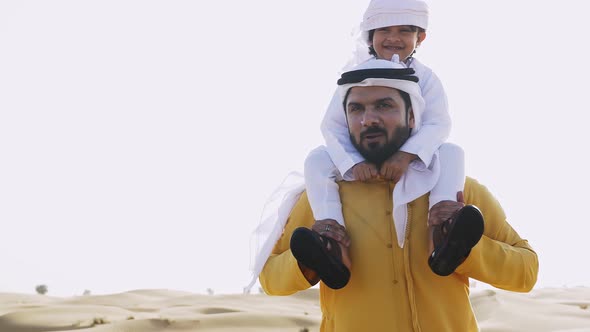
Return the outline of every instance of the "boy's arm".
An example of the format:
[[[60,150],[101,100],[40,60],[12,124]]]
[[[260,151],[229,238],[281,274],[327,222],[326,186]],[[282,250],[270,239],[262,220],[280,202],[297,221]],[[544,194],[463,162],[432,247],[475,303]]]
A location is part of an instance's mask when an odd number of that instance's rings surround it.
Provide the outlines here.
[[[303,193],[298,201],[293,208],[280,239],[278,240],[259,277],[260,284],[265,292],[270,295],[289,295],[308,288],[312,286],[299,267],[297,261],[292,254],[290,248],[290,241],[293,231],[298,227],[306,227],[311,228],[314,221],[308,201],[306,193]]]
[[[436,75],[429,69],[421,64],[417,63],[416,67],[416,71],[420,78],[419,82],[425,102],[425,107],[422,116],[419,130],[406,141],[399,151],[394,154],[382,164],[380,171],[380,175],[386,179],[390,179],[397,183],[401,177],[406,171],[412,161],[418,158],[422,161],[425,167],[429,167],[435,152],[448,137],[451,127],[451,120],[448,111],[447,99],[442,84]]]
[[[401,148],[400,150],[411,154],[417,155],[424,163],[427,167],[430,165],[433,154],[448,137],[451,129],[451,120],[448,108],[447,97],[440,79],[430,70],[418,62],[415,68],[420,80],[419,83],[425,103],[425,108],[423,113],[419,131],[408,139]]]
[[[478,206],[484,216],[484,235],[479,242],[472,250],[467,260],[456,269],[457,273],[485,282],[498,288],[521,292],[529,292],[536,283],[538,271],[538,259],[537,255],[527,241],[521,238],[518,234],[508,223],[504,212],[499,203],[484,186],[468,178],[465,187],[465,203]]]
[[[333,96],[324,117],[320,128],[325,140],[327,150],[333,162],[336,166],[344,178],[353,166],[365,160],[351,143],[345,115],[340,96],[336,90]]]

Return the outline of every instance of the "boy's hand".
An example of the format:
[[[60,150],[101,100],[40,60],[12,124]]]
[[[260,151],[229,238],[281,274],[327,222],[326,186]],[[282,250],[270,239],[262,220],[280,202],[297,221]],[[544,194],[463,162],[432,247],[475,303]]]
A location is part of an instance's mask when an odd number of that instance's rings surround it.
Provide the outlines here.
[[[398,151],[391,156],[381,165],[380,174],[383,178],[388,180],[392,180],[396,183],[400,180],[401,176],[406,172],[411,161],[417,158],[417,156],[403,151]]]
[[[353,166],[352,170],[354,178],[361,181],[366,181],[376,177],[380,174],[379,173],[376,166],[366,161],[363,161]]]

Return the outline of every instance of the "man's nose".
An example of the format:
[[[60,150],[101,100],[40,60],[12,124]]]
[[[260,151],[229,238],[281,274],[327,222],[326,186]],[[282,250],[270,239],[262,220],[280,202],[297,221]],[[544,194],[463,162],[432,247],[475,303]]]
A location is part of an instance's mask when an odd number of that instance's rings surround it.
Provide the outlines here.
[[[364,112],[363,117],[361,122],[363,126],[368,127],[368,126],[372,126],[379,123],[379,119],[377,115],[373,110],[369,109]]]

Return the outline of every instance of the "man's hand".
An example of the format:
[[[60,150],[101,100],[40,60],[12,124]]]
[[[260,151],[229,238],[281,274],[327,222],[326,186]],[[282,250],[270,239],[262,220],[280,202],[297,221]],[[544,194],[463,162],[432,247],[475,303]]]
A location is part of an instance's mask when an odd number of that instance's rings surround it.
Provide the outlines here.
[[[388,180],[392,180],[396,183],[400,180],[401,176],[406,172],[410,163],[418,156],[402,151],[398,151],[391,156],[381,165],[380,174],[383,178]]]
[[[351,242],[349,237],[344,226],[341,225],[336,221],[332,219],[324,219],[322,220],[316,220],[313,226],[312,225],[312,230],[324,236],[334,239],[345,247],[349,247]]]
[[[378,176],[379,174],[377,167],[373,164],[366,161],[363,161],[353,166],[352,170],[354,178],[357,180],[363,181],[367,181]]]
[[[348,249],[351,243],[350,238],[347,233],[345,227],[339,224],[333,219],[325,219],[323,220],[316,220],[313,226],[312,225],[312,230],[319,233],[323,236],[331,238],[337,241],[340,248],[341,257],[340,258],[343,263],[350,271],[352,264]],[[328,241],[328,250],[330,250],[330,244]]]
[[[429,212],[428,222],[428,226],[432,226],[441,224],[447,220],[458,210],[465,206],[463,192],[460,190],[457,194],[457,201],[443,201],[439,202],[432,207]]]

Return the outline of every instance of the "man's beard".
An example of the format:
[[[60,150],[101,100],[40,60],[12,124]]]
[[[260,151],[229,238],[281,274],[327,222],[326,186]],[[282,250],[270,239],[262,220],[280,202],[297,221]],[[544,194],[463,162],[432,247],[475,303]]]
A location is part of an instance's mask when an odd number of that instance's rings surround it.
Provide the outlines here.
[[[397,126],[394,131],[394,137],[390,140],[387,132],[385,129],[378,127],[370,127],[361,134],[360,137],[361,143],[365,135],[378,133],[383,135],[388,139],[382,146],[375,142],[368,144],[368,148],[366,149],[359,143],[353,135],[349,135],[353,145],[367,161],[379,166],[391,156],[400,149],[402,145],[406,142],[410,135],[410,130],[409,126]]]

